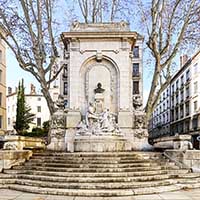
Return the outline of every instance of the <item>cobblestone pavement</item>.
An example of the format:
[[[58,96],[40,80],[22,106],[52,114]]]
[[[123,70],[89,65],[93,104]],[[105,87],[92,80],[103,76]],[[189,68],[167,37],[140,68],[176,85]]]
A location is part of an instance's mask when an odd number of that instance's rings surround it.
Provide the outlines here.
[[[183,190],[174,192],[167,192],[159,194],[149,195],[142,195],[131,197],[124,197],[126,198],[118,197],[111,197],[107,198],[103,197],[68,197],[64,196],[48,195],[43,195],[37,194],[27,193],[16,191],[5,189],[0,189],[0,200],[200,200],[200,189],[187,190]]]

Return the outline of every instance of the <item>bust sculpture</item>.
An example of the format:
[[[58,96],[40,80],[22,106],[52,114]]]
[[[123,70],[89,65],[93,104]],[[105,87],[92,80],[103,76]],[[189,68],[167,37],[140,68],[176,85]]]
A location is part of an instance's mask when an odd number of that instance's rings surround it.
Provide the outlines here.
[[[98,93],[102,93],[106,90],[102,88],[102,84],[100,82],[99,84],[98,82],[97,87],[98,88],[94,89],[94,93],[96,94]]]

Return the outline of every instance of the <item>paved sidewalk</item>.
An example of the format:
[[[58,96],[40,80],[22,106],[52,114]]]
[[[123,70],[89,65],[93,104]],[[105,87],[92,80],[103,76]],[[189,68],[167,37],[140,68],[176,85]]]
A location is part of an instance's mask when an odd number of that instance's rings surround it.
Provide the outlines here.
[[[186,190],[188,191],[183,190],[174,192],[168,192],[159,194],[151,195],[142,195],[131,197],[124,197],[126,198],[118,197],[112,197],[108,198],[102,197],[69,197],[65,196],[47,195],[43,195],[37,194],[27,193],[16,191],[5,189],[0,189],[0,200],[200,200],[200,189]]]

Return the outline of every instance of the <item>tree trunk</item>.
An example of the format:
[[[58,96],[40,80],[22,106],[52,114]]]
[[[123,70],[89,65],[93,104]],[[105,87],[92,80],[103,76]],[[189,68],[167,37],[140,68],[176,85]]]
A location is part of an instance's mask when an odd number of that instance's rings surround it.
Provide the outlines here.
[[[52,116],[56,109],[55,108],[53,100],[48,89],[45,85],[41,83],[42,93],[44,96],[47,102],[47,103],[49,109],[51,117]]]

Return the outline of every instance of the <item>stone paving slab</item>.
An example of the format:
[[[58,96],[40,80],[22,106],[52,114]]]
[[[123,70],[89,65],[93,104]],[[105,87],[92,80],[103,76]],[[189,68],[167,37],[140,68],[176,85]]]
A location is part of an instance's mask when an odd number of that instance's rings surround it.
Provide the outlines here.
[[[174,192],[165,192],[160,194],[146,195],[142,195],[130,197],[69,197],[65,196],[49,195],[45,195],[29,193],[22,192],[5,189],[0,189],[0,200],[200,200],[200,189],[187,190],[183,190]]]

